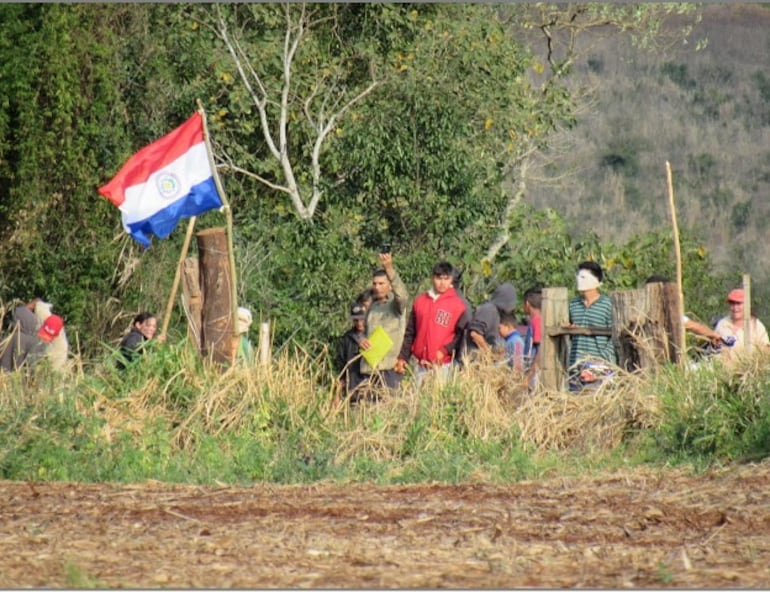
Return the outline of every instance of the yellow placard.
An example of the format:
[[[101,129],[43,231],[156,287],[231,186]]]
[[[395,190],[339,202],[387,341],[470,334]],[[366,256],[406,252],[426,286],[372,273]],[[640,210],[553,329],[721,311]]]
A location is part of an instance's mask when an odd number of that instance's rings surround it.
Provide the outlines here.
[[[363,357],[372,368],[376,369],[377,365],[381,362],[391,349],[393,342],[382,326],[378,326],[368,338],[370,346],[367,350],[360,350]]]

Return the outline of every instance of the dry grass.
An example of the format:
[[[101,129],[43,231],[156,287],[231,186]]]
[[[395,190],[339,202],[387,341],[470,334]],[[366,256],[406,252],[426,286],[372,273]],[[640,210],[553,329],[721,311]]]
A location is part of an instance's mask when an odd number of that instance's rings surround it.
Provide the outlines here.
[[[523,377],[506,367],[497,367],[490,360],[480,359],[444,378],[429,373],[419,385],[413,377],[406,377],[398,394],[383,392],[380,402],[334,406],[333,375],[323,359],[314,358],[301,350],[281,353],[267,365],[237,365],[224,371],[201,365],[194,352],[181,350],[173,370],[164,376],[153,374],[122,391],[120,381],[111,394],[101,382],[77,370],[62,381],[32,390],[21,373],[0,376],[0,404],[5,410],[19,405],[42,404],[52,396],[72,398],[82,414],[103,419],[102,435],[109,443],[119,432],[141,437],[148,426],[160,420],[170,427],[175,447],[187,449],[203,434],[218,436],[233,433],[269,438],[277,423],[299,431],[311,447],[316,442],[334,442],[336,462],[342,464],[362,456],[375,461],[408,461],[416,453],[441,451],[464,439],[482,442],[506,442],[516,438],[538,452],[555,451],[593,452],[612,449],[620,443],[629,430],[654,428],[661,423],[660,378],[618,371],[615,377],[595,390],[580,394],[527,389]],[[770,353],[757,351],[755,356],[740,358],[730,369],[736,381],[761,381]],[[688,380],[686,376],[673,372],[672,382]],[[683,391],[683,399],[693,395]]]

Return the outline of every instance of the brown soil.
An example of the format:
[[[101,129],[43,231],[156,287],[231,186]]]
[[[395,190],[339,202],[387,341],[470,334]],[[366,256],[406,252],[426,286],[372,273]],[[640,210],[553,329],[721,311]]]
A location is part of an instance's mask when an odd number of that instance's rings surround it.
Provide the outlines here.
[[[505,485],[413,485],[407,486],[337,485],[222,487],[175,486],[152,482],[134,485],[0,482],[0,587],[279,588],[338,588],[687,587],[770,587],[770,462],[695,475],[679,471],[642,469],[589,479],[550,479]]]

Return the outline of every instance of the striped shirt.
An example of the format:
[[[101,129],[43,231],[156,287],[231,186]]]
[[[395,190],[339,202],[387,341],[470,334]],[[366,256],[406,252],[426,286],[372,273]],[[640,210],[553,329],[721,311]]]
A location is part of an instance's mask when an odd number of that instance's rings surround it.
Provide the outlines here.
[[[578,326],[612,327],[612,300],[606,295],[600,294],[599,298],[589,306],[585,306],[582,296],[575,297],[569,302],[569,322]],[[588,357],[600,358],[617,365],[617,358],[614,345],[611,336],[600,336],[572,335],[570,342],[569,366],[573,366],[577,362]]]

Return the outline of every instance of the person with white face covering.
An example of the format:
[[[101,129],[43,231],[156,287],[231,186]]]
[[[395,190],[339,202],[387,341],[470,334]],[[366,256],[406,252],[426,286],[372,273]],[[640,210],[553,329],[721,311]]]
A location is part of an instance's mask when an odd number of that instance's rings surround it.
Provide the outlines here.
[[[603,272],[598,262],[586,261],[579,264],[576,279],[577,289],[580,295],[571,300],[569,306],[569,315],[570,327],[592,327],[611,328],[613,319],[612,301],[608,296],[601,293],[600,288],[603,277]],[[597,380],[598,376],[590,368],[590,361],[603,360],[613,365],[617,364],[617,357],[614,344],[611,336],[597,335],[572,335],[570,341],[569,372],[571,389],[576,390]]]

